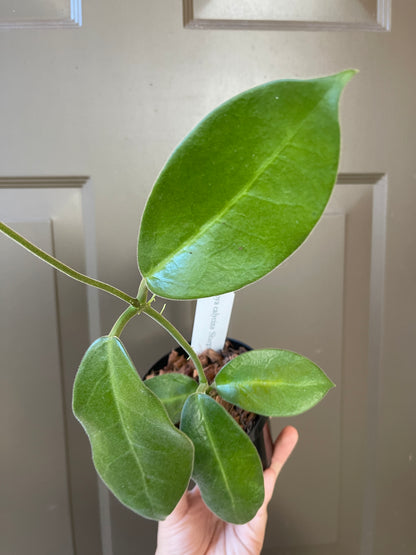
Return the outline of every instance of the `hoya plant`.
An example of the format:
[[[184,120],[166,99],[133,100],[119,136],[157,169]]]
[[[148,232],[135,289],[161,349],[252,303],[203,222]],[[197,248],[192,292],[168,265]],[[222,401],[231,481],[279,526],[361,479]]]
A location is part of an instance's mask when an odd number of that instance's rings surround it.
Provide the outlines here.
[[[297,353],[274,348],[246,352],[228,362],[209,384],[198,356],[181,334],[154,306],[155,296],[184,300],[216,296],[239,289],[260,279],[292,254],[305,240],[323,213],[336,179],[340,145],[338,106],[342,89],[355,72],[351,70],[311,80],[285,80],[268,83],[235,96],[208,115],[177,147],[161,172],[148,199],[141,222],[138,244],[138,266],[142,278],[135,298],[114,287],[81,274],[37,248],[2,222],[0,230],[61,272],[117,296],[129,305],[106,336],[95,340],[83,357],[73,387],[73,411],[88,435],[97,472],[116,497],[134,512],[151,519],[164,519],[175,507],[192,478],[199,486],[206,505],[221,518],[232,523],[244,523],[254,517],[264,498],[262,466],[257,451],[247,435],[214,396],[242,408],[264,416],[294,416],[311,408],[324,397],[333,384],[316,364]],[[163,327],[188,354],[196,369],[198,380],[179,374],[160,375],[143,382],[119,337],[129,320],[139,315],[150,317]]]

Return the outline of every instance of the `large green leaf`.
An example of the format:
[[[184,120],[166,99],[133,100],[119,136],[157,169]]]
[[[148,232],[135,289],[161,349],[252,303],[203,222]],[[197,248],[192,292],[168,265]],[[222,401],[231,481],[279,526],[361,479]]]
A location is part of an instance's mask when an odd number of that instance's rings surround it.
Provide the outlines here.
[[[147,387],[152,390],[162,402],[166,409],[173,423],[178,423],[180,419],[182,409],[185,402],[189,395],[195,392],[198,387],[198,383],[193,379],[183,374],[173,372],[168,374],[159,375],[149,379],[144,382]]]
[[[290,416],[302,413],[317,404],[334,385],[331,381],[317,365],[308,359],[294,352],[276,349],[266,349],[246,352],[228,362],[217,375],[215,381],[215,387],[222,398],[249,411],[268,416]]]
[[[181,428],[191,439],[195,447],[195,458],[193,476],[200,489],[203,500],[212,511],[225,521],[241,524],[250,520],[254,517],[264,498],[264,487],[262,467],[257,451],[248,437],[223,407],[208,395],[195,393],[189,397],[184,406],[181,419]]]
[[[140,515],[152,519],[163,519],[173,510],[186,488],[192,471],[193,459],[193,447],[190,440],[172,424],[161,402],[142,382],[120,340],[114,337],[103,337],[94,342],[85,354],[75,380],[73,396],[73,410],[88,434],[92,448],[93,460],[97,471],[105,483],[121,502]]]
[[[276,81],[245,92],[222,105],[205,118],[185,139],[174,152],[159,176],[146,205],[141,224],[138,247],[139,268],[150,289],[158,295],[169,298],[186,299],[213,296],[240,288],[264,276],[292,253],[306,238],[320,217],[329,198],[337,173],[339,146],[338,102],[343,87],[356,72],[349,70],[332,76],[306,81]]]

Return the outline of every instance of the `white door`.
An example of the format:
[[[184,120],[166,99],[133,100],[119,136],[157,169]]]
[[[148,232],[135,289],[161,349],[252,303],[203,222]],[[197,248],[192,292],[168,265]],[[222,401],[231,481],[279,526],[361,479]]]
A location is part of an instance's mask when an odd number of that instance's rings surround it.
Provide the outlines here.
[[[0,6],[0,217],[72,265],[135,295],[137,285],[136,244],[139,216],[157,174],[174,146],[207,112],[232,95],[272,79],[313,77],[353,67],[361,71],[346,88],[341,105],[342,155],[338,183],[325,216],[305,246],[269,277],[237,294],[230,335],[257,347],[275,346],[297,350],[320,364],[338,386],[321,405],[306,415],[289,420],[300,430],[300,443],[282,475],[271,508],[264,554],[412,555],[416,548],[414,517],[416,446],[414,430],[416,377],[413,350],[415,323],[415,128],[414,94],[416,79],[414,67],[416,4],[409,0],[395,0],[390,18],[389,0],[277,1],[162,0],[158,2],[93,0],[9,1]],[[73,375],[89,340],[107,332],[123,307],[115,298],[89,291],[54,273],[5,238],[0,238],[1,447],[0,552],[6,554],[149,555],[154,553],[156,525],[130,513],[97,484],[85,435],[71,415],[70,402]],[[141,373],[173,344],[152,322],[136,319],[122,336]],[[192,306],[188,303],[170,303],[166,310],[187,336],[192,329]],[[275,434],[287,422],[277,419],[273,423]]]

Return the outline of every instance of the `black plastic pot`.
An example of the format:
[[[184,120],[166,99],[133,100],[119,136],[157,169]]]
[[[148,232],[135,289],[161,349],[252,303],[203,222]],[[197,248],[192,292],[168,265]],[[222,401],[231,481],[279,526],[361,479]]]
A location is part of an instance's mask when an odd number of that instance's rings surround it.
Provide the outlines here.
[[[252,428],[248,435],[258,451],[264,469],[270,466],[273,447],[270,424],[270,418],[268,417],[256,414]],[[169,353],[168,353],[156,362],[149,370],[145,376],[144,379],[150,374],[164,368],[168,364]],[[234,348],[244,347],[247,351],[252,350],[252,348],[242,342],[229,338],[227,338]],[[181,346],[175,349],[179,355],[186,355],[186,353]]]

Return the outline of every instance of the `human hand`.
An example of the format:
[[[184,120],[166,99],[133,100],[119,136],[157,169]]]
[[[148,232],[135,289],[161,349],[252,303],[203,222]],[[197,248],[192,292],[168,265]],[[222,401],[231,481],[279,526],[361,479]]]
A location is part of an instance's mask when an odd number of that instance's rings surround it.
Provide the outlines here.
[[[264,473],[265,498],[263,504],[253,519],[246,524],[238,525],[225,522],[210,511],[202,500],[199,488],[195,486],[191,491],[186,492],[172,513],[163,521],[159,522],[156,555],[259,555],[263,545],[267,518],[267,507],[272,495],[277,478],[283,466],[295,447],[298,439],[297,430],[290,426],[286,426],[275,441],[271,465]]]

